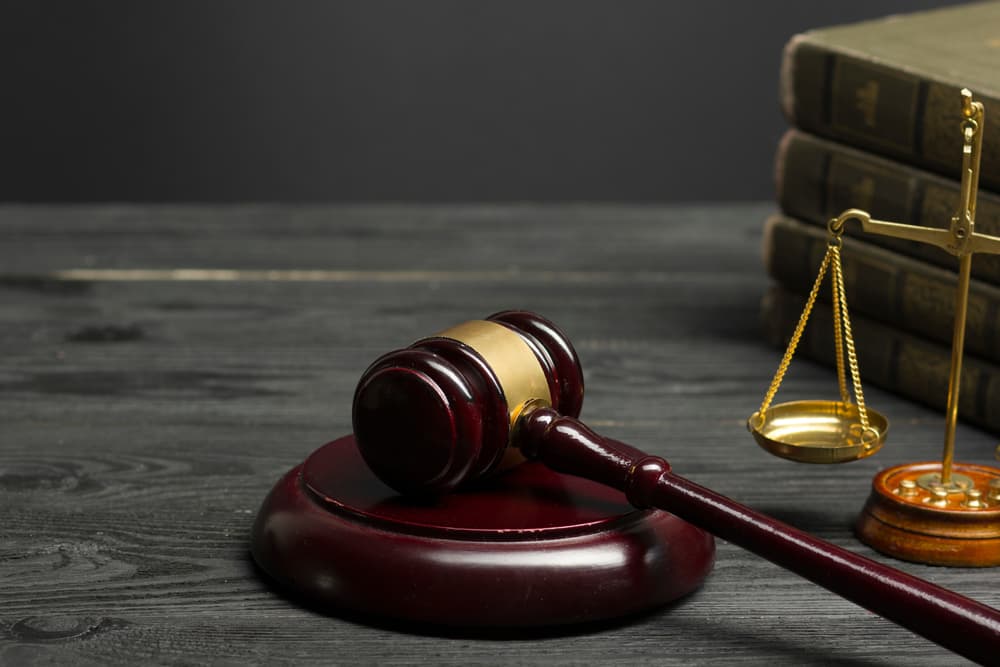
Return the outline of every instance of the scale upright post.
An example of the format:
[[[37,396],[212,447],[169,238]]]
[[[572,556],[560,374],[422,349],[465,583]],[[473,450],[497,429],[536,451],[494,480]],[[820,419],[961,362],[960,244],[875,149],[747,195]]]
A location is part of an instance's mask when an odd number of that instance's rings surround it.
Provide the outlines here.
[[[882,471],[874,478],[872,491],[857,525],[859,537],[875,549],[906,560],[953,566],[1000,566],[1000,469],[989,466],[955,463],[954,454],[972,256],[976,253],[1000,254],[1000,238],[975,232],[975,216],[984,120],[983,104],[973,100],[971,92],[965,88],[961,92],[963,153],[959,206],[947,230],[875,220],[865,211],[849,209],[830,222],[831,232],[840,233],[848,220],[858,220],[864,232],[936,245],[959,259],[959,275],[956,290],[952,350],[947,399],[944,447],[941,461],[906,464]]]

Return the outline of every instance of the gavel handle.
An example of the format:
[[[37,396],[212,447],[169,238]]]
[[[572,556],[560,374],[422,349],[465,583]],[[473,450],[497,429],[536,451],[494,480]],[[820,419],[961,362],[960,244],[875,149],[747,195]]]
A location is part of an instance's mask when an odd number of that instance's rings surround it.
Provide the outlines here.
[[[514,438],[524,453],[557,471],[590,479],[624,491],[633,506],[660,508],[771,561],[962,656],[984,664],[994,662],[1000,657],[1000,612],[957,593],[836,546],[758,512],[672,473],[665,459],[646,455],[627,445],[600,436],[575,419],[561,416],[549,408],[538,408],[523,418]]]

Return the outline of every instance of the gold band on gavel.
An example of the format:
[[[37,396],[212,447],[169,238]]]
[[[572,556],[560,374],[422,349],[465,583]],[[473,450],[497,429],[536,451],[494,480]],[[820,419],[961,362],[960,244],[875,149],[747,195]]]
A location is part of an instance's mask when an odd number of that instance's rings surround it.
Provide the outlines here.
[[[445,330],[433,337],[453,340],[467,345],[483,358],[498,380],[506,401],[511,429],[526,403],[533,400],[540,400],[546,405],[552,404],[548,380],[539,360],[527,342],[517,333],[498,323],[486,320],[472,320]]]

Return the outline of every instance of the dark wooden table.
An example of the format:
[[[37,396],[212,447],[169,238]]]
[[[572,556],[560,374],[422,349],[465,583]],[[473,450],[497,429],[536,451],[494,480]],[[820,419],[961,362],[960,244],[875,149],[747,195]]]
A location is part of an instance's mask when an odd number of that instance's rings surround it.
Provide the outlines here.
[[[889,562],[855,540],[850,529],[876,470],[893,464],[939,456],[943,416],[869,387],[867,399],[892,419],[890,441],[877,457],[839,467],[797,465],[771,457],[754,445],[743,422],[758,405],[780,356],[758,336],[757,303],[767,284],[759,259],[760,228],[769,204],[665,208],[588,206],[356,207],[7,207],[0,209],[0,351],[0,664],[273,663],[487,664],[491,663],[954,664],[958,660],[944,650],[734,546],[720,542],[716,568],[700,591],[669,607],[626,622],[575,634],[507,639],[431,637],[366,626],[300,608],[263,584],[248,557],[248,533],[258,505],[276,479],[318,445],[349,431],[349,402],[358,376],[375,356],[451,324],[513,306],[537,310],[561,325],[575,342],[587,375],[584,420],[607,434],[669,458],[678,473],[849,549]],[[1000,569],[967,570],[894,563],[902,569],[1000,607]],[[837,384],[831,371],[799,360],[778,398],[834,398]],[[969,427],[959,427],[959,459],[989,463],[996,439]]]

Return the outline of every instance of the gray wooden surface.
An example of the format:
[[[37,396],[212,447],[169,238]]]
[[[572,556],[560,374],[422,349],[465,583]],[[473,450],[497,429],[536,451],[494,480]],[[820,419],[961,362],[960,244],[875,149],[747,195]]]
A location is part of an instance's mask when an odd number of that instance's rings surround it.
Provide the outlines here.
[[[570,634],[517,638],[431,637],[363,625],[303,609],[279,596],[258,578],[248,557],[248,532],[259,503],[277,478],[323,442],[349,431],[349,400],[359,374],[375,356],[456,322],[514,306],[537,310],[560,324],[576,343],[586,372],[585,420],[605,433],[668,458],[679,473],[849,549],[886,561],[853,538],[850,528],[875,472],[886,465],[937,457],[942,437],[942,416],[869,387],[868,400],[892,419],[890,441],[877,457],[840,467],[801,466],[774,458],[757,449],[743,423],[757,406],[780,357],[758,337],[757,302],[767,284],[759,260],[759,232],[769,204],[674,208],[559,206],[468,207],[0,208],[0,664],[270,663],[488,664],[492,663],[749,664],[955,664],[958,660],[938,647],[731,545],[720,542],[715,570],[701,590],[676,604],[627,622]],[[1000,607],[1000,569],[964,570],[895,563],[898,567]],[[828,370],[799,361],[778,398],[835,397],[836,383]],[[980,431],[959,427],[959,459],[990,462],[995,440]],[[198,280],[164,279],[172,269],[220,269]],[[152,273],[92,273],[109,269],[159,271]]]

